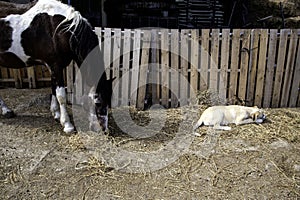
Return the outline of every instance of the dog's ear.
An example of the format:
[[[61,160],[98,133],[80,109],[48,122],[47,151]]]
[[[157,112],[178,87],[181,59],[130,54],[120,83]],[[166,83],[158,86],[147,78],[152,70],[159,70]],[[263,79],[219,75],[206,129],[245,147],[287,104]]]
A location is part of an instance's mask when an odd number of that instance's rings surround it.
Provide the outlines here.
[[[250,115],[254,122],[255,120],[256,122],[258,115],[259,117],[259,111],[257,111],[250,114]]]
[[[257,106],[253,106],[253,108],[259,108]]]

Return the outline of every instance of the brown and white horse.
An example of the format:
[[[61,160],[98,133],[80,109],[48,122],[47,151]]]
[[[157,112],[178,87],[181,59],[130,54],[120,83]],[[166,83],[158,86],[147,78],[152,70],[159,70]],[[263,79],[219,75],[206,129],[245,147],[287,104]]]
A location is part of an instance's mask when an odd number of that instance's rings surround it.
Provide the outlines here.
[[[95,96],[98,96],[97,107],[90,114],[90,124],[94,124],[93,120],[98,117],[102,130],[107,128],[107,111],[110,104],[112,93],[112,81],[107,79],[105,72],[103,60],[100,50],[98,38],[87,20],[81,16],[79,12],[72,7],[55,0],[39,0],[28,10],[22,14],[12,14],[0,19],[0,66],[10,68],[22,68],[38,64],[42,64],[48,67],[51,71],[52,90],[51,111],[55,119],[59,119],[64,128],[64,132],[74,132],[74,127],[70,120],[66,107],[66,95],[63,78],[63,71],[73,59],[79,67],[84,63],[86,63],[86,59],[91,52],[99,56],[91,60],[93,61],[88,63],[83,72],[85,76],[85,84],[89,85],[94,88]],[[13,117],[13,111],[7,107],[0,97],[0,105],[2,109],[2,114],[9,117]]]

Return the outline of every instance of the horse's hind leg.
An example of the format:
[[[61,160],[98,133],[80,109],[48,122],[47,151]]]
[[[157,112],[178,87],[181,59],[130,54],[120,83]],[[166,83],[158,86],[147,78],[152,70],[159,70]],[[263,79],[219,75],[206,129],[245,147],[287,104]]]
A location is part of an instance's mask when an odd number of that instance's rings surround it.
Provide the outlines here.
[[[2,115],[7,118],[11,118],[15,116],[14,112],[9,108],[7,106],[4,101],[0,98],[0,106],[2,110]]]
[[[69,114],[68,116],[67,109],[66,95],[65,88],[63,87],[57,87],[56,92],[58,102],[59,102],[61,114],[60,118],[60,122],[64,127],[64,132],[69,133],[74,131],[74,127],[70,121]]]
[[[56,121],[58,121],[60,119],[60,115],[59,104],[57,100],[56,95],[52,94],[51,98],[51,102],[50,111],[51,111],[53,116]]]
[[[58,119],[59,117],[61,125],[64,127],[64,132],[69,133],[74,131],[74,127],[70,121],[69,114],[68,116],[67,109],[66,92],[64,87],[62,86],[64,85],[63,80],[63,73],[62,69],[56,69],[55,73],[52,73],[52,92],[53,94],[51,104],[51,110],[53,114],[54,112],[54,117]]]

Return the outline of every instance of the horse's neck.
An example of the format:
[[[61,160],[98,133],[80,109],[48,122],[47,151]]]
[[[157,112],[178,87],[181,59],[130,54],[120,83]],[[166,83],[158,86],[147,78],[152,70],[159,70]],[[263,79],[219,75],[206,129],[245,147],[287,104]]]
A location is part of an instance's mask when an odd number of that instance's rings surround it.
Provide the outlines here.
[[[3,18],[9,15],[14,14],[20,14],[20,15],[26,12],[36,4],[38,0],[35,0],[31,2],[26,4],[21,4],[11,3],[0,1],[0,18]]]

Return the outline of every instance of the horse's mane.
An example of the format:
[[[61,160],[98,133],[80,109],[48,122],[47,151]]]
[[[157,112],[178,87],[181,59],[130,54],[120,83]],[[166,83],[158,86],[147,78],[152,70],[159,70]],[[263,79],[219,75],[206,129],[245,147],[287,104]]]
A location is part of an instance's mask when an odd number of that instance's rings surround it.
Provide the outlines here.
[[[91,51],[99,44],[98,42],[98,38],[94,32],[91,25],[86,21],[87,20],[81,19],[78,24],[73,26],[69,31],[71,31],[71,36],[69,42],[71,48],[73,52],[74,52],[78,59],[77,61],[79,62],[83,62],[83,61],[90,52]],[[79,64],[81,63],[76,63]]]

